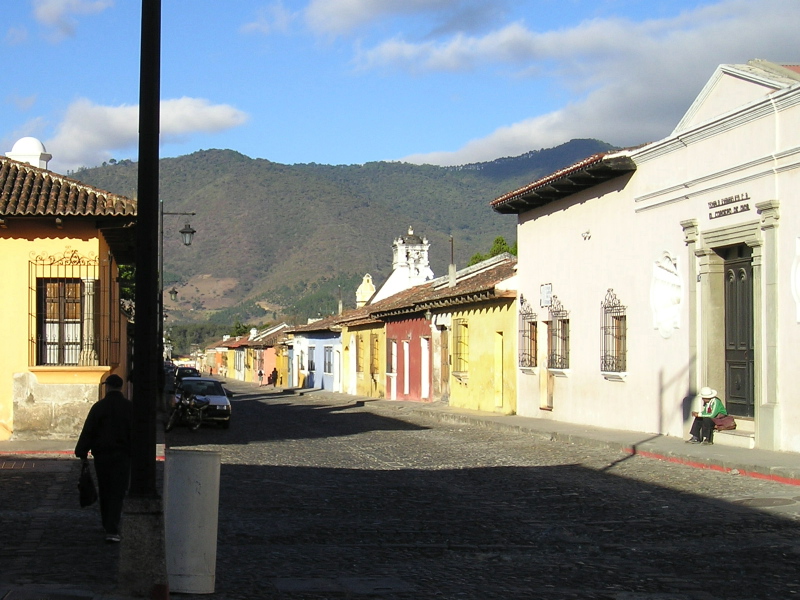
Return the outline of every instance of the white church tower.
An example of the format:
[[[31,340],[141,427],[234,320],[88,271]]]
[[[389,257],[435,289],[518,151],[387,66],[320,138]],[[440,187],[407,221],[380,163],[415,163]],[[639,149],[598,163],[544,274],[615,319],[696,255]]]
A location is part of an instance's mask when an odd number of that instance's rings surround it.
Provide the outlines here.
[[[372,299],[370,303],[376,302],[399,292],[433,279],[434,275],[430,267],[428,253],[430,245],[425,237],[420,237],[414,234],[413,229],[409,227],[407,235],[396,238],[393,242],[393,271],[388,279]]]

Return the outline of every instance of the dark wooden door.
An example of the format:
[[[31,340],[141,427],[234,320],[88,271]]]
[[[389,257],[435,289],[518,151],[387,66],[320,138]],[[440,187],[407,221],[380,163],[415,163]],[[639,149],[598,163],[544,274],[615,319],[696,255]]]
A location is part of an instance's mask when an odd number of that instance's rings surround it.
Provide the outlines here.
[[[728,412],[737,416],[754,417],[754,358],[752,252],[748,246],[742,244],[727,249],[724,254],[725,262],[725,323],[726,405]]]

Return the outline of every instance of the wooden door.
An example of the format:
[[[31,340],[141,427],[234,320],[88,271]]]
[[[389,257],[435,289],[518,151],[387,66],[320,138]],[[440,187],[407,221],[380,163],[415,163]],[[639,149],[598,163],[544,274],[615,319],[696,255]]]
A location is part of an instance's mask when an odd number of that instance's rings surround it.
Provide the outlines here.
[[[727,249],[724,254],[725,264],[725,353],[726,389],[726,406],[729,413],[743,417],[754,417],[754,355],[752,253],[748,246],[741,244]]]

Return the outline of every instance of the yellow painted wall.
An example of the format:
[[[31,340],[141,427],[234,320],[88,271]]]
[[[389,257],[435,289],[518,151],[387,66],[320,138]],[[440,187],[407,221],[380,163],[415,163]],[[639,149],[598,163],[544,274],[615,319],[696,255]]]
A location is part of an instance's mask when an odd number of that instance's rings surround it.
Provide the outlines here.
[[[78,420],[99,397],[101,379],[111,370],[125,377],[125,364],[88,367],[35,367],[31,365],[29,340],[31,321],[29,315],[35,315],[35,294],[30,294],[29,263],[36,255],[58,255],[74,250],[82,256],[95,256],[102,260],[108,256],[108,247],[91,222],[83,222],[66,220],[62,229],[57,229],[53,220],[37,218],[29,220],[11,220],[6,228],[0,229],[0,301],[0,329],[3,333],[3,342],[0,346],[0,440],[8,439],[14,431],[14,392],[24,395],[31,385],[44,386],[71,386],[70,393],[82,406],[70,408],[72,421]],[[46,426],[48,418],[53,423],[54,414],[47,415],[43,404],[40,421]],[[125,324],[121,320],[120,342],[126,344]],[[103,269],[99,268],[98,279],[103,275]],[[123,349],[119,355],[126,356]]]
[[[386,364],[386,338],[385,327],[383,323],[377,323],[353,328],[343,327],[342,334],[343,353],[342,376],[342,390],[346,393],[353,392],[357,395],[378,398],[385,398]],[[364,344],[364,363],[361,372],[357,372],[354,367],[356,363],[355,359],[351,357],[353,345],[351,341],[358,337],[359,343]],[[377,373],[371,373],[371,337],[374,333],[377,337]]]
[[[449,405],[456,407],[506,414],[516,414],[517,364],[517,322],[515,301],[507,301],[477,308],[454,312],[453,319],[466,319],[468,324],[469,338],[468,365],[467,376],[460,379],[451,374]],[[451,343],[451,354],[455,349]]]

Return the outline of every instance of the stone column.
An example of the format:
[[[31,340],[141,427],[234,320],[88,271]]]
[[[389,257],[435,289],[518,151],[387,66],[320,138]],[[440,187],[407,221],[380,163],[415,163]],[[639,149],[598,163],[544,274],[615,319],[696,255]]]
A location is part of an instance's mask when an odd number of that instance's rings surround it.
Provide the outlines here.
[[[778,295],[778,250],[777,229],[779,217],[779,203],[776,199],[755,204],[761,219],[761,229],[763,241],[762,251],[753,257],[754,285],[754,314],[758,316],[754,330],[756,352],[755,361],[756,365],[755,374],[756,445],[761,449],[776,450],[780,449],[780,404],[778,398],[778,324],[779,318]],[[757,263],[760,277],[756,279]]]

